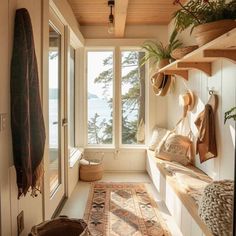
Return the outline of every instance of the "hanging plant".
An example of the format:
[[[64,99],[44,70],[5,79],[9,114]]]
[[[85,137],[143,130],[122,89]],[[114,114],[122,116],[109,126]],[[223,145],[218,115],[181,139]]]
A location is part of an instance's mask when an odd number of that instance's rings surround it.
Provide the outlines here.
[[[232,20],[236,19],[236,1],[234,0],[233,0],[229,2],[225,0],[192,0],[188,1],[185,5],[180,1],[182,0],[176,0],[172,3],[175,5],[179,5],[181,8],[175,12],[173,16],[175,19],[175,26],[178,31],[182,31],[191,26],[192,26],[192,29],[197,26],[203,24],[216,21],[228,19],[232,19]]]
[[[171,54],[173,51],[173,50],[182,46],[182,42],[180,42],[177,38],[178,32],[175,30],[174,30],[171,35],[168,43],[165,47],[162,43],[163,42],[157,41],[158,42],[151,41],[147,41],[142,45],[142,49],[146,52],[144,57],[143,57],[141,61],[141,65],[143,65],[150,59],[154,60],[153,61],[153,64],[155,64],[163,60],[167,59],[167,61],[170,59],[172,59]]]
[[[175,0],[174,3],[180,5],[181,8],[175,12],[174,16],[175,20],[175,27],[178,31],[182,31],[191,26],[191,34],[194,29],[194,36],[199,47],[213,40],[223,34],[231,30],[236,27],[236,21],[235,23],[236,15],[236,0],[229,1],[223,0],[189,0],[184,6],[181,2],[181,0]]]

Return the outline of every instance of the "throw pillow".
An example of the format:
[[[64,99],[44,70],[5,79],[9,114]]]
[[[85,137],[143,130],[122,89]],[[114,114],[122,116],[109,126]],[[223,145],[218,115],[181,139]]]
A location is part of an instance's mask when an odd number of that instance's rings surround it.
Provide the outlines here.
[[[155,151],[156,148],[160,143],[166,134],[168,130],[164,128],[161,128],[157,126],[155,126],[153,130],[151,139],[149,145],[149,150]]]

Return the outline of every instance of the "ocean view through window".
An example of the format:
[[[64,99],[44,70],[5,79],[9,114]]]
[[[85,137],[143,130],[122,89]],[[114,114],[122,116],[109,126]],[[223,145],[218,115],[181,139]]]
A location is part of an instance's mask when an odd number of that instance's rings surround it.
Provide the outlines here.
[[[88,99],[87,104],[87,120],[88,124],[87,139],[87,143],[92,145],[103,144],[113,144],[113,51],[88,51],[87,54],[87,95]]]
[[[145,66],[140,66],[140,62],[143,56],[144,56],[144,52],[137,51],[131,50],[133,51],[121,51],[121,91],[122,113],[122,144],[145,144]]]

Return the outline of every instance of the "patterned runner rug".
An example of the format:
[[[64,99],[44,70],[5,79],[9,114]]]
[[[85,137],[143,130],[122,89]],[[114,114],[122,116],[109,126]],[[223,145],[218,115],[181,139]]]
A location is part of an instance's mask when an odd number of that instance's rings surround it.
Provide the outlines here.
[[[92,183],[85,212],[84,219],[87,223],[91,234],[95,236],[171,236],[168,229],[158,210],[156,203],[148,194],[144,184],[122,183],[98,183]]]

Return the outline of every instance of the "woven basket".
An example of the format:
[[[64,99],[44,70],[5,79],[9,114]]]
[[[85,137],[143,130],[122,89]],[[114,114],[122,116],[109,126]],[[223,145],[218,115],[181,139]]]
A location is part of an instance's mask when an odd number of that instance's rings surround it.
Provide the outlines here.
[[[204,45],[205,44],[226,33],[236,27],[236,22],[235,20],[225,19],[226,20],[221,20],[213,22],[202,24],[198,26],[195,27],[193,31],[194,36],[199,47]]]
[[[158,64],[158,69],[160,69],[168,65],[169,63],[169,59],[163,59],[159,61]]]
[[[80,168],[79,172],[80,180],[88,182],[96,181],[102,179],[104,171],[103,158],[102,156],[101,160],[95,159],[96,160],[91,160],[87,161],[90,163],[86,164],[81,164],[80,162]],[[94,164],[95,162],[97,164]],[[92,162],[93,164],[91,164]]]
[[[191,46],[181,47],[174,50],[173,51],[171,54],[172,58],[176,59],[177,60],[182,58],[189,53],[197,49],[199,47],[196,45]]]
[[[81,219],[76,219],[65,217],[61,217],[55,219],[46,221],[37,225],[33,227],[29,235],[30,236],[66,236],[64,235],[71,236],[86,236],[90,235],[89,230],[88,232],[87,224]]]

